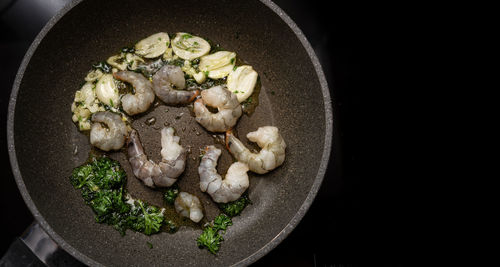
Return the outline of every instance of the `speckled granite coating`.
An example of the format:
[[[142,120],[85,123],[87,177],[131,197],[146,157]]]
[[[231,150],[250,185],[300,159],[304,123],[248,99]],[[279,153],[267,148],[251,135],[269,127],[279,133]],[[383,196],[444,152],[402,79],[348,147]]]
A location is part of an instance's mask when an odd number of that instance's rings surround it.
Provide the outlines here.
[[[23,197],[35,217],[54,240],[75,257],[89,265],[121,266],[126,265],[208,265],[248,265],[269,252],[291,232],[310,206],[321,184],[330,155],[332,126],[332,111],[328,87],[319,62],[305,37],[287,15],[270,1],[104,1],[90,0],[73,2],[50,20],[35,40],[24,58],[15,81],[9,106],[8,129],[8,140],[12,168]],[[195,240],[202,230],[182,227],[176,234],[161,233],[150,237],[129,231],[124,238],[110,226],[95,224],[91,210],[84,204],[79,191],[73,189],[68,180],[71,170],[86,160],[90,146],[87,136],[78,132],[71,120],[70,106],[75,92],[92,64],[116,53],[120,48],[159,31],[174,32],[183,31],[209,38],[229,51],[234,51],[259,73],[262,84],[259,106],[251,116],[243,115],[235,129],[244,142],[246,133],[265,125],[277,125],[288,145],[285,164],[266,175],[251,174],[250,198],[253,203],[240,216],[233,219],[234,224],[224,235],[225,240],[217,257],[197,248]],[[214,143],[214,138],[195,123],[187,107],[175,108],[160,105],[134,122],[150,158],[159,157],[159,129],[166,121],[176,129],[183,145],[191,145],[192,152],[188,159],[186,172],[180,179],[181,188],[200,197],[210,219],[217,214],[216,206],[198,188],[199,179],[196,172],[198,148]],[[128,172],[128,190],[133,195],[158,205],[161,205],[161,194],[145,188],[132,174],[123,154],[115,152],[112,157],[119,160]],[[224,149],[219,170],[224,173],[232,158]],[[143,121],[153,116],[158,120],[154,126],[146,126]],[[146,242],[153,243],[153,249],[148,248]],[[79,153],[73,155],[76,146]]]

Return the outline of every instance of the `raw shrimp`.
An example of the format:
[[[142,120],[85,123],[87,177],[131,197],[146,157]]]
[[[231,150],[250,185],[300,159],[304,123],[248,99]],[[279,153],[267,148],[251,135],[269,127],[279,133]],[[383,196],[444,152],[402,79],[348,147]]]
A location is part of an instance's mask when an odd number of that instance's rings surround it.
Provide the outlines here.
[[[240,162],[233,163],[229,168],[224,179],[218,174],[216,168],[218,159],[222,151],[212,145],[206,147],[204,156],[202,157],[198,171],[200,178],[200,188],[202,192],[207,192],[216,203],[225,203],[236,200],[242,195],[249,186],[249,179],[247,174],[248,168],[247,164]]]
[[[181,216],[190,218],[193,221],[197,223],[204,217],[203,213],[201,203],[198,197],[194,195],[184,192],[180,192],[175,200],[174,205],[175,209]]]
[[[285,158],[285,154],[286,144],[279,132],[278,127],[268,126],[259,127],[257,131],[251,132],[247,134],[247,138],[252,142],[256,142],[261,149],[260,153],[253,153],[237,138],[233,135],[231,130],[226,132],[226,145],[229,150],[236,159],[241,162],[247,163],[251,171],[261,174],[269,172],[282,164]]]
[[[92,124],[90,134],[90,143],[94,146],[104,151],[117,150],[123,147],[127,134],[127,127],[120,115],[113,113],[109,111],[104,111],[102,112],[98,112],[92,115]],[[106,127],[102,125],[103,123]]]
[[[199,93],[199,90],[190,91],[184,90],[185,86],[185,81],[184,74],[180,67],[172,65],[165,65],[158,71],[153,75],[153,86],[155,94],[167,105],[176,105],[185,104],[189,103],[194,100]]]
[[[131,131],[128,141],[128,149],[129,161],[135,176],[144,182],[144,184],[150,187],[166,187],[170,186],[176,181],[178,176],[184,171],[185,167],[186,151],[179,143],[180,138],[178,136],[174,136],[174,129],[170,127],[161,129],[161,142],[162,148],[161,153],[162,157],[162,161],[158,164],[150,160],[148,160],[145,154],[136,130]]]
[[[123,81],[130,83],[134,88],[135,94],[129,93],[123,96],[121,100],[123,109],[127,114],[132,115],[142,113],[148,110],[150,106],[154,101],[155,95],[153,91],[151,82],[146,78],[142,75],[138,73],[130,71],[120,71],[113,74],[114,78]]]
[[[225,132],[235,125],[237,121],[242,114],[242,109],[236,95],[221,86],[216,86],[201,92],[201,99],[195,100],[194,109],[197,123],[198,122],[209,131],[214,132]],[[218,113],[212,113],[206,108],[205,104],[218,109]]]

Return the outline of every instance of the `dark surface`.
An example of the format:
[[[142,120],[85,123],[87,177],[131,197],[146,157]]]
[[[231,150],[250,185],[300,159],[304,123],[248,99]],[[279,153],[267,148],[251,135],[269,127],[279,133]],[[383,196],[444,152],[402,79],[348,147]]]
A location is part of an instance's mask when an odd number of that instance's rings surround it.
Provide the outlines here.
[[[46,265],[37,258],[37,257],[25,243],[20,239],[16,238],[12,243],[6,253],[4,253],[0,259],[0,266],[4,267],[23,266],[38,267],[42,267]]]
[[[362,207],[363,200],[361,189],[364,162],[360,129],[363,108],[360,101],[361,95],[359,80],[360,72],[359,39],[356,32],[358,28],[354,8],[335,5],[329,8],[317,1],[290,3],[286,1],[276,1],[299,25],[317,52],[329,81],[334,99],[334,113],[338,119],[334,126],[337,132],[332,155],[336,158],[330,165],[322,187],[315,201],[303,220],[284,242],[268,255],[261,259],[256,265],[278,264],[283,265],[330,265],[340,262],[348,262],[364,254],[377,253],[378,249],[368,250],[367,243],[369,236],[364,235],[367,231],[363,229],[365,224]],[[37,29],[31,23],[26,31],[21,23],[11,24],[2,16],[1,30],[9,34],[2,35],[2,49],[10,52],[2,54],[2,62],[8,62],[2,76],[1,121],[5,126],[7,103],[11,85],[21,59]],[[5,129],[1,137],[4,167],[6,179],[2,179],[2,209],[16,220],[2,220],[2,252],[6,249],[12,240],[28,226],[32,219],[21,198],[11,174],[6,155]],[[317,235],[317,242],[304,244],[304,238]]]

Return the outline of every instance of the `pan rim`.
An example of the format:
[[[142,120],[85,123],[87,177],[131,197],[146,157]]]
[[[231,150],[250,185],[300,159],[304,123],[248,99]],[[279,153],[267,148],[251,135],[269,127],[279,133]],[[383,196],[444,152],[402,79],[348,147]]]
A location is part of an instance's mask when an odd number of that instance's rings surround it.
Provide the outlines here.
[[[330,158],[333,133],[333,123],[332,102],[327,81],[320,63],[315,52],[304,34],[291,18],[278,6],[270,0],[259,0],[281,18],[294,33],[303,46],[312,62],[320,84],[322,93],[325,112],[325,131],[324,148],[319,168],[313,183],[309,192],[303,203],[285,227],[273,238],[261,248],[233,265],[245,266],[253,263],[270,252],[288,236],[298,224],[305,215],[315,198],[323,181]],[[30,196],[24,183],[19,167],[16,154],[14,138],[14,127],[15,109],[18,92],[25,71],[34,53],[45,36],[60,19],[69,11],[84,0],[72,0],[59,11],[56,15],[51,18],[36,37],[30,46],[24,57],[16,75],[9,101],[7,125],[7,139],[10,162],[13,174],[23,199],[36,220],[53,240],[67,252],[85,264],[93,266],[104,266],[92,259],[69,244],[55,232],[40,213]]]

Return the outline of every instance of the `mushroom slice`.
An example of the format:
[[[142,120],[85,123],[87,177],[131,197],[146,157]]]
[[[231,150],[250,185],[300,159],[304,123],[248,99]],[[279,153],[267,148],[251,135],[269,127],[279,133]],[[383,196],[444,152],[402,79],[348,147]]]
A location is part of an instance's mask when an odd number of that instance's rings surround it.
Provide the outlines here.
[[[138,42],[135,46],[135,53],[143,57],[148,58],[154,58],[164,54],[170,42],[170,39],[167,33],[161,32],[152,35]]]
[[[192,60],[208,54],[211,48],[209,43],[205,40],[197,36],[194,36],[188,33],[179,32],[173,40],[172,45],[173,52],[181,58],[187,60]]]
[[[258,76],[257,72],[249,65],[244,65],[236,68],[236,70],[231,72],[228,76],[227,81],[227,88],[236,95],[240,103],[246,100],[252,93],[256,84]]]

